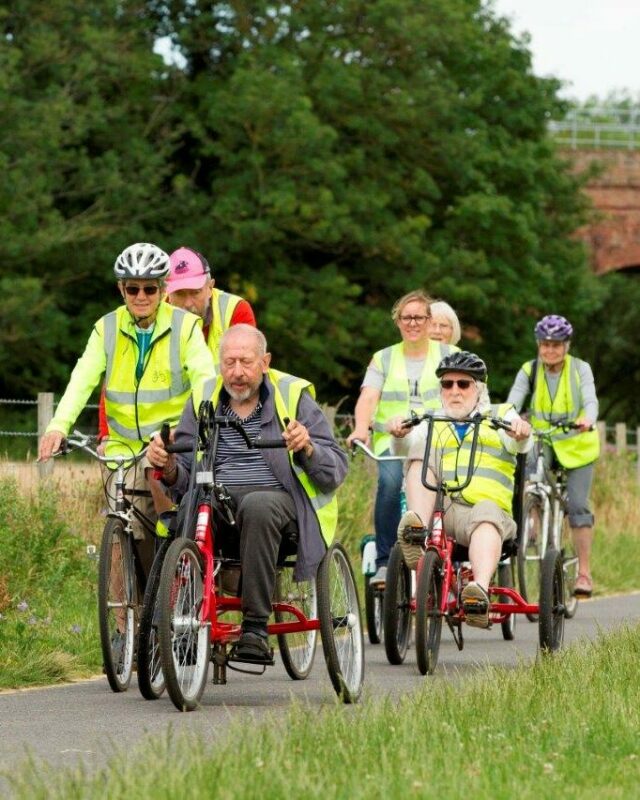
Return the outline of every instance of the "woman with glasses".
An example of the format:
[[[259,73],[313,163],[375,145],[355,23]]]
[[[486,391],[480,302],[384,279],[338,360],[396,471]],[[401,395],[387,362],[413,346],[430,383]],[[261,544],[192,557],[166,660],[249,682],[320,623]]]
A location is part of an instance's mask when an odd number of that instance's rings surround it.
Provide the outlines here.
[[[391,316],[401,335],[401,341],[375,353],[367,369],[356,406],[354,430],[347,439],[348,445],[356,438],[368,444],[370,426],[373,430],[373,450],[378,455],[390,454],[393,440],[404,438],[409,431],[400,424],[413,412],[421,414],[428,408],[439,406],[439,386],[435,371],[442,358],[459,348],[444,342],[431,340],[429,328],[431,298],[421,290],[415,290],[401,297],[393,306]],[[383,585],[386,580],[386,569],[390,551],[396,539],[397,529],[401,514],[400,498],[403,476],[401,461],[393,462],[379,462],[379,472],[374,514],[374,522],[376,541],[376,574],[370,579],[370,585]]]
[[[147,243],[136,243],[126,248],[117,258],[114,268],[118,289],[125,304],[95,322],[84,352],[78,361],[54,416],[39,444],[39,460],[45,461],[58,449],[104,375],[106,411],[109,435],[104,454],[136,455],[165,421],[175,427],[193,388],[198,388],[215,374],[214,361],[201,332],[202,321],[196,316],[163,302],[165,278],[170,270],[169,256],[157,246]],[[144,489],[146,478],[158,512],[170,504],[158,482],[151,477],[151,466],[143,458],[138,469],[130,471],[132,481],[135,472]],[[138,534],[143,537],[143,527],[138,525]]]

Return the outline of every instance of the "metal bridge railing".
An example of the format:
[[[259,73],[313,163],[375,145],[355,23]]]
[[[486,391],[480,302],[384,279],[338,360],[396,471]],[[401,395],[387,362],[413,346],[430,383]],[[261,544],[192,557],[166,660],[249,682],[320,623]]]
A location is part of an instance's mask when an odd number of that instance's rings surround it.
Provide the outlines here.
[[[551,120],[548,124],[548,129],[557,144],[574,149],[583,148],[624,148],[632,150],[640,147],[640,109],[616,108],[594,108],[574,109],[562,120]]]

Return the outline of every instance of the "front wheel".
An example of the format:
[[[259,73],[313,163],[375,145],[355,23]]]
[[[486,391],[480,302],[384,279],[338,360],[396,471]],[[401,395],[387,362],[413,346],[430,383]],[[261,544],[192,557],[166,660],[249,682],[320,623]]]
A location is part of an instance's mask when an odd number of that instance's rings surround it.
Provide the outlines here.
[[[137,676],[139,689],[143,697],[148,700],[158,699],[163,693],[165,689],[165,681],[161,663],[158,630],[159,609],[158,592],[162,567],[167,551],[171,544],[171,540],[165,540],[161,545],[154,559],[147,582],[140,622],[138,638]]]
[[[388,564],[384,600],[384,641],[387,658],[390,664],[397,665],[403,663],[409,646],[412,620],[411,607],[411,573],[404,560],[400,544],[396,542],[391,551]]]
[[[561,553],[554,549],[548,549],[542,561],[539,612],[539,644],[543,652],[552,652],[558,650],[563,641],[565,616],[564,603],[564,573]]]
[[[442,615],[440,610],[443,586],[442,563],[438,553],[432,550],[428,550],[423,557],[422,567],[419,571],[416,593],[416,630],[415,634],[417,663],[421,675],[433,674],[437,665],[442,627]]]
[[[542,503],[539,497],[535,495],[525,495],[522,519],[522,528],[517,555],[517,568],[520,593],[525,601],[530,604],[538,604],[540,581],[541,558],[544,554],[542,551],[544,534],[543,529],[543,512]],[[530,613],[526,617],[534,623],[538,618],[537,614]]]
[[[306,679],[311,670],[315,656],[318,630],[316,629],[294,633],[279,634],[277,638],[281,657],[286,671],[293,680],[301,680]],[[317,619],[317,596],[315,580],[297,582],[293,581],[293,567],[282,567],[278,572],[276,588],[277,601],[294,606],[301,610],[308,620]],[[291,622],[296,621],[296,617],[276,608],[274,612],[276,622]]]
[[[317,582],[319,622],[325,659],[332,684],[337,693],[345,703],[356,702],[361,693],[364,676],[364,642],[359,603],[353,573],[348,556],[341,544],[335,542],[330,545],[318,569]]]
[[[123,521],[117,518],[110,518],[106,523],[102,539],[99,561],[98,594],[99,626],[104,669],[111,689],[115,692],[123,692],[128,688],[132,675],[135,651],[137,604],[138,589],[133,555],[130,537],[125,531]]]
[[[158,629],[162,670],[164,674],[167,690],[175,706],[181,711],[191,711],[198,706],[205,686],[210,656],[210,645],[208,621],[200,619],[204,596],[204,579],[202,558],[197,546],[193,541],[181,538],[171,543],[164,560],[158,591],[159,618]]]

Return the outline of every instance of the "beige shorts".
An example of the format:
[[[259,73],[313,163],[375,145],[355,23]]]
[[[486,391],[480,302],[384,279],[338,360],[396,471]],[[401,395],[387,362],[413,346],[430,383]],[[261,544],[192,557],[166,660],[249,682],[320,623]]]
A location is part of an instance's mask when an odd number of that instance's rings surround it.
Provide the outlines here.
[[[472,506],[454,502],[447,498],[445,502],[445,517],[444,522],[446,531],[453,536],[457,543],[468,548],[473,531],[483,522],[493,524],[503,541],[514,538],[517,530],[516,524],[512,517],[491,500],[484,500]]]

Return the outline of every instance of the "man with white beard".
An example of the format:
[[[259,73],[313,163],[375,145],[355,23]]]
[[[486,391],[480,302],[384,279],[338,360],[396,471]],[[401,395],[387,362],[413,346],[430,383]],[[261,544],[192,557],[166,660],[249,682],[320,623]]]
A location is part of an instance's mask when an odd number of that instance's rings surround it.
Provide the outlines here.
[[[486,386],[487,370],[485,363],[475,354],[462,351],[444,357],[435,372],[440,381],[443,414],[457,421],[435,423],[434,444],[429,455],[430,481],[436,482],[436,475],[453,484],[464,482],[473,436],[473,426],[467,421],[476,414],[496,416],[511,424],[510,431],[495,430],[488,420],[481,423],[471,483],[461,492],[451,492],[445,499],[444,528],[458,543],[468,548],[474,579],[462,591],[462,601],[468,624],[478,627],[489,627],[489,604],[488,587],[499,562],[503,541],[515,537],[516,525],[512,516],[512,505],[516,454],[528,451],[532,445],[531,426],[507,404],[491,406]],[[432,518],[436,495],[421,483],[422,463],[424,459],[425,434],[413,438],[407,461],[406,494],[409,511],[402,517],[398,530],[398,536],[406,563],[411,568],[416,568],[421,548],[404,540],[405,529],[422,529]]]

